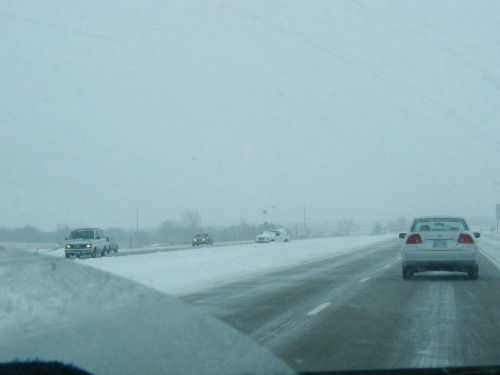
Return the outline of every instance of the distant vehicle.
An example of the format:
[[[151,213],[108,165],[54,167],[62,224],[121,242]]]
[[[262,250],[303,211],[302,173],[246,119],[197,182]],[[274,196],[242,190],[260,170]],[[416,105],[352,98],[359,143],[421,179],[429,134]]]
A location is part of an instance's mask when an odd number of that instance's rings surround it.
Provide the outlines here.
[[[72,255],[77,257],[84,256],[97,257],[98,255],[103,256],[111,251],[118,252],[118,245],[108,237],[105,236],[103,230],[99,228],[80,228],[72,231],[66,240],[65,247],[65,257],[69,259]]]
[[[478,279],[478,248],[475,239],[480,237],[479,233],[470,231],[466,222],[463,218],[447,217],[422,217],[414,219],[409,233],[400,233],[399,237],[405,240],[401,248],[402,262],[402,275],[404,279],[409,279],[417,272],[438,270],[439,271],[454,271],[467,272],[471,279]]]
[[[208,233],[199,233],[194,235],[192,242],[192,246],[197,246],[205,244],[208,245],[213,245],[213,240],[212,236]]]
[[[280,242],[289,242],[290,240],[290,235],[288,235],[286,229],[282,228],[278,228],[280,229],[270,231],[266,231],[261,234],[257,236],[255,242],[259,243]]]

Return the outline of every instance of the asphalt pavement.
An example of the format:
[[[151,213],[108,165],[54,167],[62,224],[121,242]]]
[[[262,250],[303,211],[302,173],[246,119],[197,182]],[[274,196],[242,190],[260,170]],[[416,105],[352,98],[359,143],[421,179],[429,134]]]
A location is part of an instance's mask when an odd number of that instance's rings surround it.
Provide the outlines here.
[[[399,253],[401,243],[398,238],[390,241],[328,258],[304,263],[299,266],[210,289],[181,297],[187,302],[200,307],[268,348],[296,371],[308,371],[413,368],[489,365],[500,363],[500,270],[481,254],[479,280],[470,280],[465,273],[428,272],[418,274],[411,280],[402,280]]]

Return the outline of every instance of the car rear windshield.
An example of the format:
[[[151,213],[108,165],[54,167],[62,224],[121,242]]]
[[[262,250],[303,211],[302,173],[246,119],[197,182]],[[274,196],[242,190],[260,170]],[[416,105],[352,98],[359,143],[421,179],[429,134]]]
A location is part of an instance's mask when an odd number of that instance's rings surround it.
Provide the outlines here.
[[[465,231],[469,229],[463,219],[455,218],[423,218],[421,219],[416,219],[413,224],[412,228],[412,232],[427,231]]]

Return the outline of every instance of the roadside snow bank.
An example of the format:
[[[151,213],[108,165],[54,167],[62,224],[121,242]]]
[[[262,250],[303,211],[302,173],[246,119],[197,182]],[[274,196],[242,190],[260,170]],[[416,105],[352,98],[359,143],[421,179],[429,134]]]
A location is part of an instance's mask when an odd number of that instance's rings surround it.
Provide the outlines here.
[[[500,270],[500,237],[498,234],[488,233],[481,236],[478,242],[482,253]]]

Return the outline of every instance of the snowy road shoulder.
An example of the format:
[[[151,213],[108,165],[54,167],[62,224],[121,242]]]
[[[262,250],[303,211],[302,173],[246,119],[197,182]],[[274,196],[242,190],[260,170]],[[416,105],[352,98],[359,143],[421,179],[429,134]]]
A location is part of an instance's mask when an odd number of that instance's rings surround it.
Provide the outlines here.
[[[480,251],[500,270],[500,236],[493,234],[489,234],[481,237],[479,241]]]

